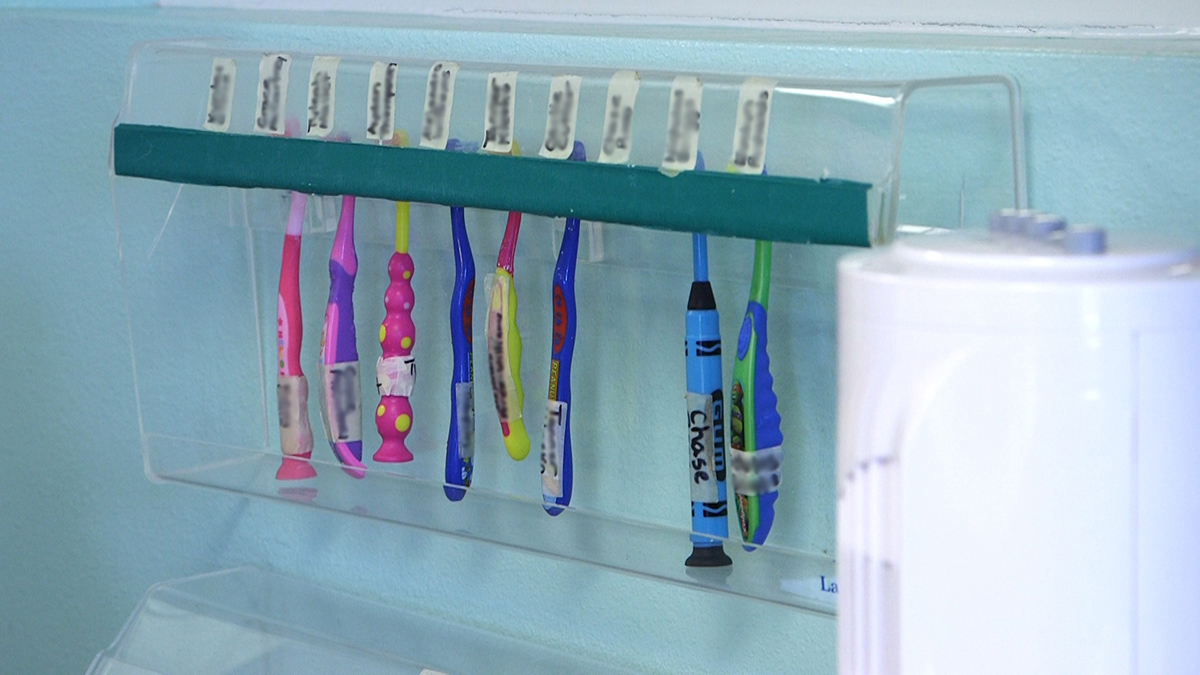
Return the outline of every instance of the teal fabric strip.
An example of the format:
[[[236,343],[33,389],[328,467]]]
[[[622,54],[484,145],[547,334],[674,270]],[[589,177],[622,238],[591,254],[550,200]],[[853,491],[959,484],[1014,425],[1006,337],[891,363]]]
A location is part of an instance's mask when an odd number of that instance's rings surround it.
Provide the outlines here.
[[[771,241],[859,246],[869,246],[867,198],[869,184],[777,176],[750,176],[721,172],[685,172],[671,178],[655,168],[464,153],[259,135],[242,135],[148,125],[118,124],[113,134],[113,162],[116,175],[201,185],[291,190],[324,195],[352,194],[363,197],[469,207],[635,225],[648,228]]]

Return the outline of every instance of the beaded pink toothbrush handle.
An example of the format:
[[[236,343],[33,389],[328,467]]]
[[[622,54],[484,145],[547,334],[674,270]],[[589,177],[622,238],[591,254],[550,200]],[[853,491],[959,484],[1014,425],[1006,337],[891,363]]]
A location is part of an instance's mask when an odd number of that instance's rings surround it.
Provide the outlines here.
[[[385,292],[384,301],[386,312],[379,335],[382,352],[377,364],[377,385],[380,396],[380,403],[376,410],[376,426],[382,440],[381,446],[373,457],[376,462],[407,462],[414,459],[404,441],[412,429],[413,411],[409,400],[415,379],[415,362],[412,355],[416,334],[412,314],[415,298],[411,281],[414,271],[414,262],[408,252],[408,235],[409,203],[399,202],[396,208],[396,252],[392,254],[388,265],[389,285]]]

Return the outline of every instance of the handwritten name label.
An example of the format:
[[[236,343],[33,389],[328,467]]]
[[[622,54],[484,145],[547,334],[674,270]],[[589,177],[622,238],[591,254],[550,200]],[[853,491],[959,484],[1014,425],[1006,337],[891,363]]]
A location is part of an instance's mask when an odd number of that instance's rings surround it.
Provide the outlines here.
[[[566,159],[572,154],[575,138],[579,95],[581,84],[581,77],[565,75],[553,77],[551,83],[544,141],[539,151],[540,156],[553,159]]]
[[[514,71],[490,73],[487,82],[485,118],[485,135],[482,150],[499,154],[509,154],[512,149],[513,141],[515,93],[518,73]]]
[[[376,375],[376,387],[380,396],[400,396],[407,397],[411,395],[415,382],[415,356],[409,355],[381,357],[377,360]]]
[[[440,61],[433,64],[428,74],[427,91],[425,100],[424,115],[420,145],[424,147],[445,150],[450,134],[450,124],[456,76],[459,68],[457,63]]]
[[[563,496],[563,465],[565,429],[569,406],[565,402],[549,399],[547,404],[544,428],[541,463],[542,491],[544,496],[557,498]]]
[[[730,164],[735,172],[747,174],[760,174],[764,171],[771,102],[776,81],[764,78],[751,77],[744,82],[740,91],[734,136],[733,152]]]
[[[604,127],[604,134],[598,162],[613,164],[628,164],[632,147],[632,126],[635,102],[640,86],[640,76],[636,71],[622,70],[614,74],[608,87]]]
[[[291,57],[285,54],[267,54],[261,60],[259,70],[258,102],[255,119],[255,132],[282,135],[285,131],[286,103]]]
[[[294,376],[279,376],[277,380],[277,399],[282,451],[286,455],[304,454],[312,451],[313,442],[311,431],[308,426],[307,414],[308,385],[306,378],[302,375]]]
[[[206,116],[204,126],[208,130],[220,132],[226,132],[229,127],[231,118],[234,88],[236,77],[236,65],[233,59],[225,58],[214,58],[212,68]]]
[[[467,461],[471,460],[474,456],[475,414],[473,388],[473,381],[455,383],[455,412],[458,429],[458,448],[460,456]],[[469,479],[469,471],[464,470],[463,480]]]
[[[707,503],[718,501],[718,484],[715,469],[714,442],[714,401],[712,396],[688,391],[687,397],[691,479],[691,501]]]
[[[510,309],[509,304],[509,286],[512,279],[505,275],[489,275],[485,280],[485,286],[491,284],[491,292],[487,323],[487,342],[490,374],[493,390],[494,401],[502,426],[511,420],[522,419],[523,411],[517,407],[515,398],[516,386],[512,375],[508,341],[509,333],[508,318]]]
[[[359,385],[359,361],[354,361],[326,365],[322,365],[324,410],[330,440],[334,442],[354,442],[362,439],[362,430],[361,393]]]
[[[747,452],[735,447],[730,449],[731,457],[731,470],[736,494],[740,495],[753,496],[776,492],[781,484],[783,458],[782,447],[760,448],[755,452]]]
[[[325,137],[333,129],[337,71],[340,58],[319,56],[314,58],[310,73],[308,103],[308,121],[307,136]]]
[[[702,84],[698,78],[687,76],[677,76],[673,81],[669,106],[667,141],[666,148],[661,166],[662,171],[670,175],[694,169],[696,162],[700,124]]]
[[[369,75],[367,98],[367,136],[369,140],[391,142],[394,131],[394,117],[398,67],[397,63],[374,62]]]

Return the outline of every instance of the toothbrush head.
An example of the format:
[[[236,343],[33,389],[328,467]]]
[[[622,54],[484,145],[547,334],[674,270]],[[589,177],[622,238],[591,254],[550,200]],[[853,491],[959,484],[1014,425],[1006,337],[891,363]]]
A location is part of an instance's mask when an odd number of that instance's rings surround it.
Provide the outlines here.
[[[391,139],[388,144],[394,147],[407,147],[409,144],[409,139],[407,133],[402,130],[395,130]]]
[[[480,144],[476,142],[463,142],[456,138],[450,138],[447,143],[446,150],[453,152],[476,153],[480,150]]]
[[[569,156],[569,160],[574,161],[581,161],[586,162],[587,159],[585,146],[581,141],[577,140],[574,143],[573,149],[571,155]]]

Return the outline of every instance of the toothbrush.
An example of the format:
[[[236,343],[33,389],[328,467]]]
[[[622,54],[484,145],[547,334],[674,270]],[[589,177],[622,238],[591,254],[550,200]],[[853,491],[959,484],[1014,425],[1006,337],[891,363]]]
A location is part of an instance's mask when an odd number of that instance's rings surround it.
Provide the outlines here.
[[[444,493],[452,501],[459,501],[466,495],[465,488],[470,487],[473,473],[474,428],[473,359],[472,319],[475,284],[475,265],[465,225],[464,208],[451,206],[452,237],[455,256],[455,281],[450,310],[450,322],[453,356],[453,372],[451,388],[451,414],[446,453]],[[478,147],[462,143],[456,139],[449,139],[446,150],[474,153]]]
[[[277,310],[277,340],[278,358],[277,391],[281,448],[284,456],[275,478],[282,481],[302,480],[314,477],[317,473],[308,462],[314,446],[313,434],[308,419],[308,382],[302,371],[300,356],[303,328],[299,281],[300,252],[307,198],[305,193],[292,192],[290,210],[283,247]]]
[[[302,306],[299,288],[300,253],[305,213],[308,197],[305,193],[293,191],[283,246],[277,308],[277,394],[281,447],[283,458],[275,479],[283,481],[303,480],[316,476],[316,471],[309,463],[314,445],[314,439],[308,416],[308,382],[302,371],[301,354],[303,331]],[[285,123],[285,136],[294,137],[300,133],[299,120],[292,118]]]
[[[773,522],[782,465],[782,435],[767,351],[767,316],[771,270],[772,244],[768,241],[756,241],[752,283],[746,314],[739,334],[731,394],[731,446],[738,518],[746,551],[765,542]]]
[[[411,282],[415,267],[409,250],[409,202],[397,202],[395,214],[395,251],[389,259],[388,272],[390,283],[385,292],[384,300],[386,315],[380,327],[379,337],[382,353],[378,360],[376,370],[376,382],[380,397],[374,422],[383,442],[372,458],[378,462],[395,463],[412,461],[413,455],[404,444],[413,424],[413,410],[409,400],[415,380],[415,364],[412,353],[417,332],[412,317],[415,298]],[[393,145],[405,146],[408,138],[401,130],[394,133]]]
[[[739,524],[745,549],[749,551],[764,543],[773,524],[783,462],[781,422],[767,354],[767,318],[773,245],[768,241],[756,241],[753,274],[747,309],[739,335],[731,391],[730,452]],[[744,82],[739,95],[739,107],[732,156],[726,171],[751,175],[764,175],[771,102],[776,84],[774,80],[751,77]]]
[[[347,195],[342,197],[342,208],[329,262],[330,278],[330,294],[324,318],[321,351],[324,399],[322,409],[327,438],[336,457],[350,476],[357,478],[365,477],[365,466],[362,462],[361,417],[361,391],[353,303],[353,293],[357,264],[354,242],[354,224],[355,196]]]
[[[562,242],[555,269],[552,294],[553,300],[552,349],[548,399],[543,440],[541,473],[542,477],[543,506],[549,515],[556,516],[570,503],[573,481],[573,470],[570,433],[571,369],[576,331],[575,275],[578,252],[580,222],[579,218],[567,218]],[[586,162],[586,150],[582,142],[575,140],[569,160]]]
[[[524,460],[530,450],[530,442],[523,419],[524,400],[520,374],[522,344],[517,324],[517,298],[513,276],[515,254],[522,214],[515,211],[509,213],[506,230],[502,241],[490,294],[487,331],[489,367],[494,399],[507,453],[516,461]],[[518,147],[514,140],[512,154],[518,154]]]
[[[722,540],[728,537],[728,510],[727,501],[722,357],[718,312],[708,275],[708,257],[707,236],[694,233],[692,242],[694,277],[687,304],[686,321],[686,345],[688,423],[692,525],[693,552],[684,563],[689,567],[717,567],[731,565],[732,561],[724,551]],[[703,156],[698,152],[695,170],[704,171]]]

